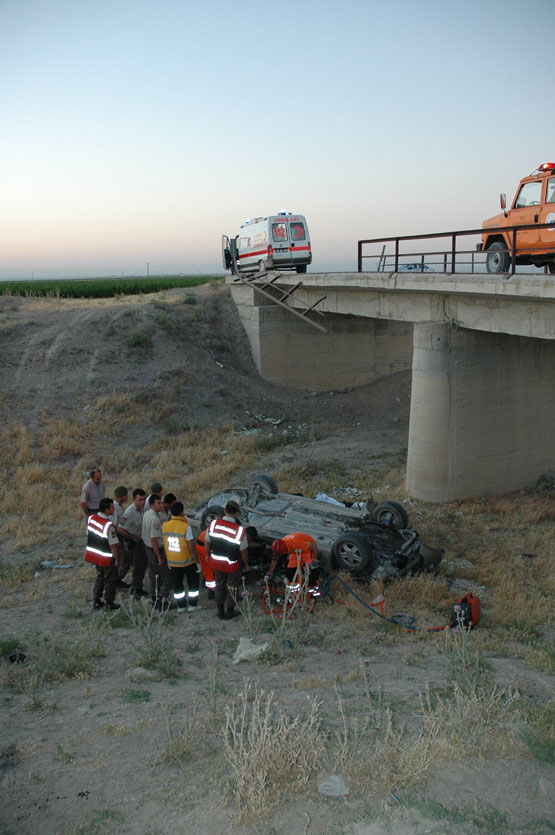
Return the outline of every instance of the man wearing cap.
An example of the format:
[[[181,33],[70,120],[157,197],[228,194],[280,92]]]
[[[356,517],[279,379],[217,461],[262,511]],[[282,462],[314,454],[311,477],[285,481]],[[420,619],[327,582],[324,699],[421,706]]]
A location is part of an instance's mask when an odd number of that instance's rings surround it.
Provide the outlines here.
[[[288,556],[288,561],[286,571],[287,584],[290,590],[296,590],[301,582],[303,570],[308,572],[308,593],[312,598],[320,597],[320,592],[318,588],[319,565],[317,544],[312,536],[302,533],[292,533],[272,542],[272,559],[265,579],[270,581],[281,556]]]
[[[208,529],[205,540],[205,553],[214,572],[215,584],[215,596],[218,618],[224,620],[230,619],[239,614],[235,609],[235,603],[241,586],[242,570],[249,571],[248,552],[248,545],[245,530],[238,522],[239,506],[234,500],[229,500],[226,504],[223,517],[213,520]]]
[[[80,500],[80,506],[87,518],[92,514],[98,512],[101,499],[105,498],[105,488],[103,483],[101,470],[96,466],[91,468],[89,475],[89,479],[82,485]]]

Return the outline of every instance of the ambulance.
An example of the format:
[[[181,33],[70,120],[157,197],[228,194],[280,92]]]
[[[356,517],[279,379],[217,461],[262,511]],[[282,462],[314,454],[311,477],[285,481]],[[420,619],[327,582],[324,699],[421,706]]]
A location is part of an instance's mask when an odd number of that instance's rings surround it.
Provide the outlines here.
[[[306,273],[307,267],[312,261],[311,247],[308,227],[304,216],[287,212],[280,212],[274,215],[246,220],[241,226],[237,235],[230,240],[226,235],[222,235],[222,257],[224,269],[230,269],[233,274],[256,271],[263,273],[272,270],[294,270],[298,273]]]

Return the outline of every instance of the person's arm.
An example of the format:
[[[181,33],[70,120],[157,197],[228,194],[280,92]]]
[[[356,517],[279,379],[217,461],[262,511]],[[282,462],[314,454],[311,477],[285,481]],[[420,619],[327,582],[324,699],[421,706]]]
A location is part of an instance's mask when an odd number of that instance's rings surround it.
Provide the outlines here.
[[[271,561],[267,572],[265,576],[267,578],[271,577],[273,574],[276,568],[278,560],[278,556],[274,556]]]
[[[89,515],[89,511],[85,502],[84,501],[80,501],[80,506],[84,513],[88,518]]]
[[[247,572],[251,569],[249,567],[248,556],[248,548],[243,548],[240,552],[244,567]]]
[[[118,534],[124,538],[124,539],[128,539],[136,543],[140,542],[140,538],[126,529],[120,525],[117,528]]]
[[[156,556],[159,565],[163,565],[163,559],[161,555],[159,546],[158,541],[156,537],[151,537],[151,546]]]
[[[116,566],[119,566],[120,562],[120,557],[119,548],[117,544],[111,544],[110,547],[114,558],[114,562]]]

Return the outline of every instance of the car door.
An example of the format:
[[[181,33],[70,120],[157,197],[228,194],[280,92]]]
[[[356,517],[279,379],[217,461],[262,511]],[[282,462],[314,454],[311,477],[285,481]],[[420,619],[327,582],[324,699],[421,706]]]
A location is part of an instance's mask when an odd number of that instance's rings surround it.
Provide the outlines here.
[[[535,180],[522,184],[515,199],[513,207],[508,214],[508,225],[526,225],[539,223],[542,188],[542,180]],[[533,252],[540,246],[539,229],[529,229],[517,232],[516,246],[519,253]],[[509,232],[509,242],[512,238],[513,233]]]
[[[290,247],[292,255],[292,260],[307,257],[309,250],[308,234],[305,223],[301,219],[293,218],[289,220],[289,227]]]
[[[277,216],[272,218],[270,223],[271,227],[271,242],[273,249],[273,261],[276,266],[282,265],[287,266],[291,261],[290,243],[289,234],[289,226],[286,217]]]

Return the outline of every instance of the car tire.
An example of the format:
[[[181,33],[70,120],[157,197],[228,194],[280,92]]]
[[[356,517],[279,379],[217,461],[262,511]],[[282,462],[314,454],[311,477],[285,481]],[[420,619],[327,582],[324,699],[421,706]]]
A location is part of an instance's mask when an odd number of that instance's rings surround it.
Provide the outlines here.
[[[254,507],[261,500],[278,493],[278,488],[276,483],[270,476],[263,474],[256,474],[248,481],[248,496],[249,506]]]
[[[409,527],[409,520],[408,515],[404,507],[399,503],[392,501],[385,501],[376,505],[372,512],[372,519],[383,524],[389,525],[398,529],[405,529]]]
[[[497,274],[507,273],[510,265],[510,258],[508,250],[504,242],[495,241],[487,248],[486,263],[486,268],[488,273]]]
[[[215,519],[223,517],[225,511],[223,507],[219,505],[209,505],[202,515],[201,520],[201,530],[207,528],[211,522]]]
[[[296,267],[296,270],[297,274],[306,274],[307,270],[307,266],[305,265],[300,265]]]
[[[372,574],[376,567],[377,563],[376,555],[373,547],[365,536],[356,532],[344,534],[338,538],[334,544],[332,549],[335,560],[339,567],[350,572],[353,576],[358,577]]]

